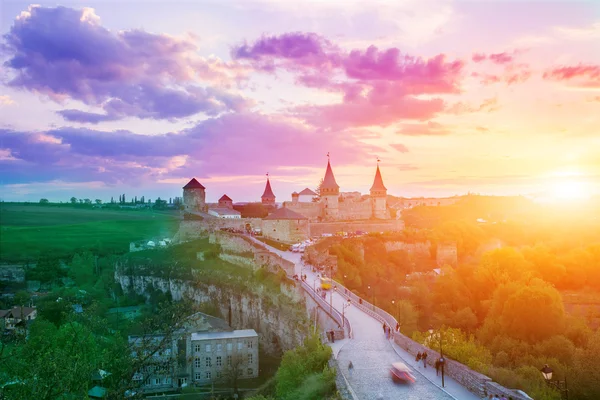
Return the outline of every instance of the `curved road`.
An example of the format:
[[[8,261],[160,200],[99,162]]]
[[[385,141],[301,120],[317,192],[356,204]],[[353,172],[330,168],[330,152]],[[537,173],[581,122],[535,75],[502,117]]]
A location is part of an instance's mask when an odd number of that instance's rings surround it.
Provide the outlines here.
[[[391,341],[386,339],[380,322],[356,308],[351,306],[345,309],[345,315],[350,322],[353,332],[353,338],[346,343],[339,352],[337,358],[340,368],[359,400],[407,399],[412,400],[421,399],[429,399],[438,400],[455,398],[432,383],[418,371],[424,367],[413,368],[408,361],[401,358],[392,346]],[[309,268],[303,268],[301,260],[301,253],[285,252],[266,246],[273,252],[294,263],[297,275],[306,274],[307,278],[306,282],[313,287],[319,287],[318,276]],[[405,362],[412,370],[413,374],[416,378],[416,383],[409,385],[397,384],[392,381],[389,373],[389,369],[392,363],[398,361]],[[346,300],[340,293],[327,293],[327,301],[331,303],[334,308],[342,313],[342,306]],[[354,370],[350,373],[347,368],[349,361],[353,362]]]

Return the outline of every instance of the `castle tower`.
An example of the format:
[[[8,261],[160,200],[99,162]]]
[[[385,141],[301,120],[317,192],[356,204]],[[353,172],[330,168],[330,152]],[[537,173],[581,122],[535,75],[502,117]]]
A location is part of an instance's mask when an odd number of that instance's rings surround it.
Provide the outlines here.
[[[233,203],[231,198],[225,194],[218,200],[218,206],[221,208],[226,208],[233,209]]]
[[[270,182],[267,173],[267,180],[265,189],[263,195],[261,196],[261,200],[262,204],[269,205],[275,205],[275,202],[276,198],[271,188]]]
[[[299,200],[299,195],[298,193],[294,191],[291,196],[292,196],[292,205],[297,205],[297,204]]]
[[[201,184],[193,177],[183,188],[183,200],[184,206],[186,211],[206,211],[205,196],[205,187]]]
[[[338,201],[339,197],[339,186],[336,181],[331,167],[329,159],[328,160],[327,168],[320,191],[321,202],[323,206],[324,215],[325,219],[330,220],[338,219],[339,211]]]
[[[379,219],[387,219],[387,190],[383,183],[383,182],[379,167],[379,159],[373,184],[370,190],[373,217]]]

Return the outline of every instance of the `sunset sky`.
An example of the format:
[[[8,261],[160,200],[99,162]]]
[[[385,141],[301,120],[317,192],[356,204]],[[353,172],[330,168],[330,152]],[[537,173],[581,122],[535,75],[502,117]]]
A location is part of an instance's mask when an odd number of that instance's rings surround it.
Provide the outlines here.
[[[600,194],[600,1],[444,1],[402,0],[371,2],[333,1],[105,1],[39,2],[4,1],[0,3],[0,198],[5,201],[47,199],[66,202],[71,196],[106,200],[124,193],[148,198],[181,196],[181,187],[194,176],[207,188],[207,201],[215,201],[225,192],[235,201],[256,201],[261,196],[267,171],[278,201],[291,200],[290,192],[315,187],[324,173],[328,151],[340,190],[369,192],[378,156],[387,192],[399,196],[444,196],[472,192],[486,194],[517,194],[571,198]]]

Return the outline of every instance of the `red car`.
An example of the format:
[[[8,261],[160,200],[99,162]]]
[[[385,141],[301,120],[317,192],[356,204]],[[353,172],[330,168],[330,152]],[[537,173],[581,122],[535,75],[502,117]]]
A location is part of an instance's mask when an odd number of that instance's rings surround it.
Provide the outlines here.
[[[401,362],[393,363],[390,372],[393,380],[397,382],[414,383],[417,379],[411,374],[410,370],[407,365]]]

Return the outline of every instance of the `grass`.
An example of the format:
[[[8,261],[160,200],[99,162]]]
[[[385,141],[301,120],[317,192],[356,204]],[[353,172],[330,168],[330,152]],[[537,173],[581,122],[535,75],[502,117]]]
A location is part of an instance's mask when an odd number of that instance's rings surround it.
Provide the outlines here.
[[[151,210],[115,210],[31,205],[3,204],[0,207],[0,261],[7,262],[35,261],[41,255],[63,258],[69,258],[75,253],[88,250],[101,255],[126,253],[129,249],[129,243],[133,241],[161,237],[171,237],[177,230],[179,221],[177,213],[155,212]]]
[[[262,242],[279,250],[285,251],[289,250],[290,246],[289,244],[286,244],[262,237],[257,237],[255,238]]]

